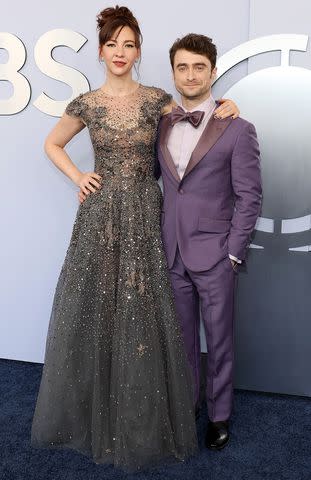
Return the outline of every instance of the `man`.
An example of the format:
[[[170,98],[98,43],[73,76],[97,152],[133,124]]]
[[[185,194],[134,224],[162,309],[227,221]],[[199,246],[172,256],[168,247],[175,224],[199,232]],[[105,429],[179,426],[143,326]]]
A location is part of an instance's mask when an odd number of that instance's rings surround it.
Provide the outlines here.
[[[200,372],[199,304],[205,330],[208,354],[206,389],[209,422],[206,435],[206,447],[213,449],[222,449],[229,440],[228,423],[232,408],[233,386],[233,311],[234,287],[238,264],[244,261],[250,240],[261,207],[261,185],[258,143],[254,126],[241,118],[219,120],[212,115],[216,105],[211,95],[211,85],[216,75],[216,48],[211,39],[202,35],[190,34],[174,42],[170,50],[170,57],[176,89],[181,95],[181,106],[163,117],[160,124],[158,143],[158,160],[161,168],[164,190],[164,199],[161,223],[163,240],[168,263],[178,316],[181,323],[186,351],[193,373],[195,385],[195,402],[198,404]]]

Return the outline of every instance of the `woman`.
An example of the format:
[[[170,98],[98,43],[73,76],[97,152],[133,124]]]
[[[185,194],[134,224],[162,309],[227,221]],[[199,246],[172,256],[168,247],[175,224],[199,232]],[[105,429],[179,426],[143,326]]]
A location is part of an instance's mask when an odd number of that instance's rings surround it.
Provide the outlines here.
[[[174,459],[182,460],[197,451],[197,442],[190,381],[179,327],[176,319],[160,234],[159,218],[161,203],[161,192],[153,175],[154,145],[158,121],[163,113],[171,110],[172,98],[161,89],[140,85],[132,79],[132,69],[140,56],[141,34],[137,21],[126,7],[104,9],[98,17],[99,53],[106,66],[107,73],[104,85],[96,90],[81,95],[68,105],[65,113],[47,138],[45,146],[48,157],[86,194],[92,192],[78,210],[69,247],[56,289],[46,346],[45,363],[32,428],[32,445],[73,448],[91,457],[98,463],[110,463],[131,469]],[[65,153],[64,146],[86,126],[89,130],[95,153],[95,173],[81,173]]]

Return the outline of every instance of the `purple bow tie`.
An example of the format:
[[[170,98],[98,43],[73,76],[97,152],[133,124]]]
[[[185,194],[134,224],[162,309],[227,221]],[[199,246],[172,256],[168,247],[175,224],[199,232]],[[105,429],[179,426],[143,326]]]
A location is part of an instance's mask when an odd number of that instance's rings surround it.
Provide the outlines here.
[[[188,121],[196,128],[198,127],[202,120],[204,116],[205,111],[201,111],[185,112],[179,105],[178,107],[173,109],[171,113],[171,122],[173,126],[178,122],[181,121]]]

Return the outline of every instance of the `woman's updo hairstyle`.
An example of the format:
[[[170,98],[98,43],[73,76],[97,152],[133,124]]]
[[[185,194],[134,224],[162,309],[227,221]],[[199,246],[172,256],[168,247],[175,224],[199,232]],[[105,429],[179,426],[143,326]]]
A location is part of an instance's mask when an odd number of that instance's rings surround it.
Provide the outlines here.
[[[140,48],[142,41],[142,36],[138,22],[130,10],[126,7],[122,6],[121,7],[117,6],[107,8],[101,11],[97,16],[97,28],[99,32],[99,45],[102,46],[108,41],[112,39],[114,33],[119,29],[121,30],[123,27],[127,26],[133,30],[135,37],[135,44],[136,48]]]

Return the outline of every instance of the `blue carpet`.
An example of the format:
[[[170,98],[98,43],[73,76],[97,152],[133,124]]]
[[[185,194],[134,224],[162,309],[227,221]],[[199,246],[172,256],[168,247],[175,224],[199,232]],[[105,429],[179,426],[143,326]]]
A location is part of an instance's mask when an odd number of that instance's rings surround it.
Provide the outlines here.
[[[234,413],[231,424],[231,442],[222,452],[211,452],[204,448],[204,432],[207,420],[206,408],[198,421],[198,432],[200,443],[200,454],[185,463],[167,466],[133,474],[127,474],[111,466],[97,465],[86,457],[70,450],[33,449],[30,445],[30,432],[33,413],[41,376],[42,365],[6,360],[0,360],[0,423],[1,427],[0,440],[0,480],[7,480],[133,480],[257,480],[311,480],[311,401],[307,398],[240,391],[235,391],[234,406]]]

